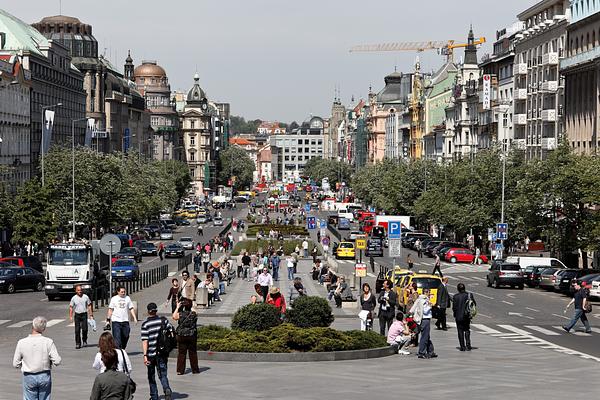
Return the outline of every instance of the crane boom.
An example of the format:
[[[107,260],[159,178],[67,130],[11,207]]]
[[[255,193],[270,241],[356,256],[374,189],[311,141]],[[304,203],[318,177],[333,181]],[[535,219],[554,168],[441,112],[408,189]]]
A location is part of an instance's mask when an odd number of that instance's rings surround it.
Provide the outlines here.
[[[350,52],[366,52],[389,51],[416,51],[421,52],[427,50],[439,49],[450,45],[454,44],[454,41],[425,41],[423,42],[410,42],[388,43],[379,44],[359,45],[355,46],[350,49]]]

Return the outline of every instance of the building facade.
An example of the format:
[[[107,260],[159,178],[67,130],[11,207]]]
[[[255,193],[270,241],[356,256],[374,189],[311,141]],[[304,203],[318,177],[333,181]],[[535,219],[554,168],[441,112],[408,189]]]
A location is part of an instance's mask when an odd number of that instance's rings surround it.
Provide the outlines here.
[[[260,183],[273,181],[273,178],[271,164],[272,160],[271,145],[267,144],[258,149],[257,154],[257,162],[258,182]]]
[[[340,135],[341,131],[340,129],[346,117],[346,108],[341,103],[340,98],[335,98],[332,105],[331,114],[328,124],[329,128],[325,134],[324,143],[324,157],[327,159],[331,159],[340,160],[342,157],[342,150],[340,146],[341,140]]]
[[[567,46],[566,57],[560,61],[561,72],[565,78],[565,124],[567,140],[576,152],[580,154],[597,154],[600,146],[599,130],[600,122],[600,1],[573,0],[570,5],[571,20],[567,27]]]

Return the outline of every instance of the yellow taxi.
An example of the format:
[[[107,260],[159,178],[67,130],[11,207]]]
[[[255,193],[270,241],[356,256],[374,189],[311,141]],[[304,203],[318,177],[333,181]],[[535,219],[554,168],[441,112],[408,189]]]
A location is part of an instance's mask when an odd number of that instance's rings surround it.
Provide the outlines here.
[[[430,289],[430,300],[433,305],[437,304],[437,293],[438,289],[442,284],[442,280],[438,275],[422,274],[413,274],[411,275],[405,275],[396,287],[396,289],[398,296],[398,301],[401,307],[406,309],[406,305],[408,301],[409,290],[405,289],[415,283],[417,284],[417,293],[422,294],[424,288]]]
[[[356,255],[356,252],[354,243],[350,242],[341,242],[337,248],[336,251],[335,257],[336,259],[347,258],[355,259]]]
[[[387,271],[386,275],[386,279],[388,279],[393,282],[394,285],[397,286],[401,283],[402,279],[403,278],[408,275],[413,275],[414,271],[397,266],[392,270]]]
[[[185,216],[183,215],[187,212],[185,211],[187,210],[179,209],[173,212],[173,214],[174,217],[180,217]]]

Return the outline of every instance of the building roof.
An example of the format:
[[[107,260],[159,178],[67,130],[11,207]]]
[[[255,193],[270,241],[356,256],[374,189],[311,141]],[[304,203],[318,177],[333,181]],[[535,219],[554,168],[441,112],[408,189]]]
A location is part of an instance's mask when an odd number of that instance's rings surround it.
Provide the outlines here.
[[[43,55],[39,48],[41,46],[48,46],[48,40],[39,32],[28,24],[10,14],[4,10],[0,9],[0,31],[6,33],[6,41],[3,50],[16,51],[21,50],[30,51],[39,55]]]
[[[199,75],[196,73],[194,76],[194,82],[195,82],[193,86],[189,91],[187,95],[187,103],[190,104],[196,104],[200,103],[203,99],[206,99],[206,94],[202,89],[199,84]]]
[[[412,79],[411,74],[404,74],[396,71],[384,77],[385,87],[377,94],[376,101],[381,104],[390,103],[396,103],[403,102],[411,91]]]
[[[57,15],[55,16],[51,16],[45,17],[39,22],[42,23],[53,23],[58,24],[62,23],[67,24],[81,24],[81,22],[78,18],[62,15]]]
[[[232,144],[236,144],[241,146],[254,145],[257,143],[244,138],[234,137],[229,139],[229,143]]]
[[[137,66],[134,70],[134,77],[166,77],[167,75],[165,70],[161,66],[157,65],[157,61],[142,61],[142,65]]]

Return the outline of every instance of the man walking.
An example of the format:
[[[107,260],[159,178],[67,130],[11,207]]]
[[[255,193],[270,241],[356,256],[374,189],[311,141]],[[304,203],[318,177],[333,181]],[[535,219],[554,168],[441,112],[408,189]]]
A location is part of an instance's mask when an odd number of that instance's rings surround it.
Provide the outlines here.
[[[309,256],[309,244],[307,240],[308,239],[304,239],[302,243],[303,253],[303,257],[306,258]]]
[[[267,296],[268,295],[269,287],[273,286],[273,279],[271,275],[268,271],[268,267],[264,267],[262,272],[257,278],[257,283],[260,287],[261,292],[263,297],[263,302],[267,303],[266,302]]]
[[[292,255],[289,255],[286,259],[287,275],[290,282],[294,280],[294,267],[295,263],[294,259]]]
[[[20,368],[23,374],[23,400],[50,400],[51,396],[51,370],[52,366],[58,366],[61,362],[61,358],[52,339],[42,335],[45,330],[47,322],[46,318],[39,316],[33,319],[31,334],[27,337],[19,340],[16,347],[13,360],[13,367]]]
[[[437,271],[440,277],[444,277],[443,276],[441,269],[441,261],[439,255],[440,254],[436,254],[434,268],[432,272],[432,275],[435,275],[436,271]]]
[[[415,249],[417,250],[418,258],[422,258],[422,243],[420,239],[417,239],[415,242]]]
[[[181,293],[182,297],[190,300],[194,305],[195,297],[195,289],[194,281],[190,277],[190,273],[185,269],[182,273],[182,278],[183,282],[181,284]]]
[[[442,285],[438,289],[437,295],[438,299],[437,304],[438,311],[436,323],[435,324],[438,330],[442,330],[447,331],[447,322],[446,309],[451,306],[451,301],[449,293],[447,289],[448,277],[444,277],[442,280]]]
[[[242,258],[243,278],[249,281],[250,281],[250,277],[249,272],[251,262],[251,258],[248,253],[249,252],[245,252]]]
[[[148,317],[142,324],[141,329],[141,337],[144,362],[147,367],[147,374],[149,383],[151,400],[158,400],[158,389],[156,381],[156,375],[157,373],[165,396],[165,400],[172,400],[172,391],[169,385],[167,373],[168,357],[158,352],[158,338],[162,329],[170,331],[174,331],[173,327],[166,318],[162,318],[157,315],[157,304],[152,302],[147,305]]]
[[[130,333],[129,313],[136,324],[138,322],[134,310],[133,302],[131,301],[130,297],[126,295],[126,290],[122,285],[117,288],[117,294],[111,298],[107,315],[107,321],[112,325],[112,332],[116,348],[125,350],[128,342]]]
[[[432,315],[432,307],[429,296],[430,296],[430,289],[424,288],[422,293],[415,302],[410,310],[413,315],[414,320],[419,326],[420,335],[418,351],[418,358],[422,359],[431,358],[435,358],[438,356],[434,351],[434,347],[430,337],[430,326]]]
[[[274,253],[271,257],[271,263],[273,274],[272,273],[274,282],[279,280],[279,275],[280,257],[276,254],[278,253]]]
[[[83,340],[83,347],[87,347],[88,326],[87,322],[88,318],[93,319],[93,310],[91,301],[87,295],[83,293],[81,285],[76,285],[75,290],[76,294],[71,299],[69,307],[69,317],[71,322],[74,322],[76,349],[81,349]]]
[[[453,315],[456,322],[459,342],[460,347],[459,348],[460,351],[471,351],[472,349],[470,338],[470,324],[472,316],[468,312],[467,307],[470,300],[475,304],[476,304],[472,294],[467,292],[464,284],[460,282],[457,286],[458,293],[453,296],[452,301]]]
[[[386,325],[388,330],[389,330],[394,320],[395,315],[395,311],[397,304],[397,296],[396,292],[392,290],[392,283],[389,279],[385,279],[383,283],[383,289],[380,293],[378,298],[379,308],[379,318],[380,334],[385,337]]]
[[[574,297],[567,305],[564,310],[564,314],[573,303],[575,309],[574,314],[569,324],[562,327],[568,334],[571,329],[575,326],[580,318],[584,326],[586,333],[591,333],[591,327],[586,315],[586,310],[588,307],[588,299],[589,293],[586,288],[581,286],[581,285],[577,280],[573,284],[575,291]]]

